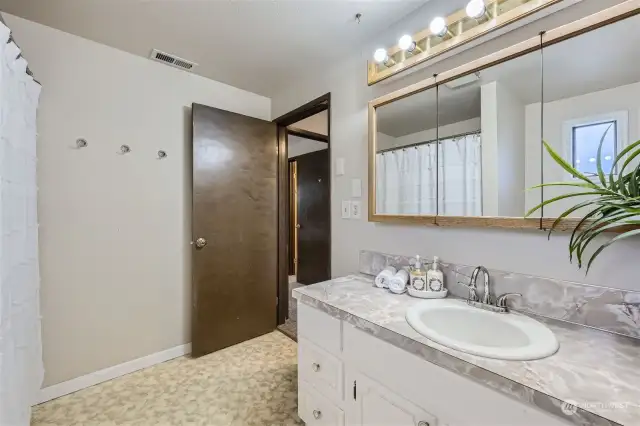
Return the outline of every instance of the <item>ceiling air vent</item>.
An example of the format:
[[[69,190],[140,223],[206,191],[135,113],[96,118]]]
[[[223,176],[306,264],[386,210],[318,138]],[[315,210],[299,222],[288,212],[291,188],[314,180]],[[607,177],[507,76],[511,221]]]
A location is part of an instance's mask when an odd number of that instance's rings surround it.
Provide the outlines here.
[[[156,61],[178,68],[186,70],[191,70],[198,65],[197,63],[190,61],[168,53],[155,49],[153,49],[151,53],[150,58]]]

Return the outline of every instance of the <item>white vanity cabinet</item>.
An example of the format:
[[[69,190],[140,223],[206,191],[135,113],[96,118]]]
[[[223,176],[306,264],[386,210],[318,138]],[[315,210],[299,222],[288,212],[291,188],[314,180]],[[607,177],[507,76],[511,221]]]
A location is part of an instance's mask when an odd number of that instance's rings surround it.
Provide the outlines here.
[[[358,329],[315,308],[298,303],[298,351],[299,415],[307,425],[390,426],[566,426],[572,423],[515,400],[467,378],[445,369]]]
[[[371,425],[416,426],[432,426],[437,424],[436,418],[414,404],[355,369],[348,369],[345,377],[347,385],[351,386],[354,392],[353,397],[346,400],[347,407],[346,412],[348,425],[366,426]]]

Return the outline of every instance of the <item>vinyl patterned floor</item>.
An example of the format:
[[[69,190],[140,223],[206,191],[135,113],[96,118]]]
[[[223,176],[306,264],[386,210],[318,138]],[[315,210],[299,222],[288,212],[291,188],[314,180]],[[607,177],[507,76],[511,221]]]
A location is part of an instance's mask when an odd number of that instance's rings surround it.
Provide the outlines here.
[[[31,425],[42,426],[111,426],[115,425],[158,426],[180,425],[223,426],[286,426],[303,424],[297,415],[297,376],[296,343],[278,331],[260,337],[197,359],[182,357],[80,391],[34,407]]]

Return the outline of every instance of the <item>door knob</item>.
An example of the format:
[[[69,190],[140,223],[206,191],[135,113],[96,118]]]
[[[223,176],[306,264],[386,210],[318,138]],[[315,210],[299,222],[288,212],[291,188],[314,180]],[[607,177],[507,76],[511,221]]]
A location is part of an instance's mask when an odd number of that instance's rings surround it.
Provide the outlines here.
[[[302,228],[301,227],[301,225],[300,224],[296,224],[295,228],[296,227],[298,229]]]
[[[200,249],[206,246],[207,245],[207,241],[205,238],[199,237],[195,242],[195,244],[196,248]]]

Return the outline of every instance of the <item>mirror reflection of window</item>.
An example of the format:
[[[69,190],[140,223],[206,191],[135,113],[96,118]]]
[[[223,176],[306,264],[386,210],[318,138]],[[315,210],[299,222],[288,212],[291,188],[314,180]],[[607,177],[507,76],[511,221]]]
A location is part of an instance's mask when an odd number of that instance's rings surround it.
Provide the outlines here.
[[[540,166],[528,161],[532,151],[537,151],[539,157],[540,143],[541,53],[534,52],[489,68],[442,83],[439,87],[439,134],[440,138],[439,215],[450,216],[523,217],[529,204],[535,205],[540,202],[535,193],[528,193],[526,188],[540,183]]]
[[[436,141],[437,133],[436,92],[433,88],[376,108],[376,115],[376,213],[383,215],[435,215],[437,210],[437,150]]]
[[[544,139],[570,164],[587,176],[595,176],[597,172],[597,152],[602,140],[602,170],[608,175],[617,154],[630,144],[640,139],[640,69],[637,65],[638,49],[640,42],[640,16],[635,16],[544,48],[544,70],[545,78],[544,101]],[[572,181],[576,178],[556,164],[545,151],[543,155],[543,176],[546,183]],[[589,198],[580,196],[559,201],[545,207],[544,217],[557,217],[569,208]],[[568,187],[546,187],[543,198],[548,199],[579,190]],[[571,214],[572,217],[582,217],[588,211],[581,209]],[[634,160],[628,167],[635,167],[638,162]]]

